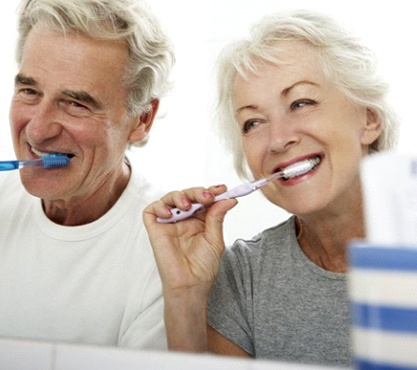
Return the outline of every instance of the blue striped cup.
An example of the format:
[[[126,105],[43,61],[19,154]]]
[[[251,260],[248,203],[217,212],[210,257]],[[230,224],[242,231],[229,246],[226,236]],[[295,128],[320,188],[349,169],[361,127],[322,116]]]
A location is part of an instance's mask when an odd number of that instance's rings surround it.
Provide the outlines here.
[[[349,292],[351,304],[351,329],[354,360],[356,370],[417,370],[417,247],[389,247],[369,244],[362,242],[352,242],[349,246],[350,269],[349,274]]]

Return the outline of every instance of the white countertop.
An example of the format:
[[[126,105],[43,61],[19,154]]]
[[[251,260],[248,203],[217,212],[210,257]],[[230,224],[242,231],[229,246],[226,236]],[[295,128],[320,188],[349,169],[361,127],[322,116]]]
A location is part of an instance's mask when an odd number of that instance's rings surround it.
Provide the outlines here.
[[[0,370],[11,370],[105,370],[123,370],[154,369],[167,370],[178,369],[185,370],[189,369],[208,370],[273,370],[341,370],[342,368],[315,366],[268,361],[223,357],[206,354],[191,354],[175,352],[165,352],[132,350],[110,347],[100,347],[75,345],[19,340],[0,339]]]

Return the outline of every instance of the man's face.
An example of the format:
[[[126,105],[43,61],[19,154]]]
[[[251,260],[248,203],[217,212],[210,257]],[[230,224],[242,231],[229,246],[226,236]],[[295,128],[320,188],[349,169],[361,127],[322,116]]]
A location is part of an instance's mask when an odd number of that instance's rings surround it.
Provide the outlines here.
[[[52,169],[29,169],[21,171],[21,179],[28,192],[47,201],[63,200],[68,201],[87,201],[101,191],[108,191],[104,185],[126,175],[123,171],[123,158],[127,143],[133,136],[136,141],[146,134],[146,129],[138,117],[133,118],[126,113],[127,88],[122,83],[128,59],[128,52],[125,43],[121,41],[102,41],[71,33],[64,35],[38,25],[32,29],[25,44],[20,69],[16,77],[15,90],[11,105],[10,116],[13,141],[16,154],[19,159],[33,159],[45,153],[56,152],[68,153],[71,157],[71,164],[67,167]]]

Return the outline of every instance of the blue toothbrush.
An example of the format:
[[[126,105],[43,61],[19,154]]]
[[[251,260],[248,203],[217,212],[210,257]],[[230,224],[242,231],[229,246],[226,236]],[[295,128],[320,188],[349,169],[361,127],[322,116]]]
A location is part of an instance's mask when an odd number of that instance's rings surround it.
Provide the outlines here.
[[[25,168],[32,168],[36,167],[49,168],[54,168],[67,166],[70,162],[70,158],[66,154],[58,153],[52,153],[36,159],[30,160],[18,160],[4,161],[0,161],[0,171],[4,171],[15,170]]]

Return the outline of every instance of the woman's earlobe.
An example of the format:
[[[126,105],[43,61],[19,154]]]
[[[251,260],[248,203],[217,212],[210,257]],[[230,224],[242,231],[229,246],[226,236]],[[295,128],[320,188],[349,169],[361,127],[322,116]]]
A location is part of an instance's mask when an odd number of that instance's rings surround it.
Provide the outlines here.
[[[362,137],[362,144],[366,145],[370,145],[375,141],[376,141],[381,134],[382,130],[382,125],[380,116],[374,111],[369,108],[367,108],[367,116],[366,125],[363,132]]]

